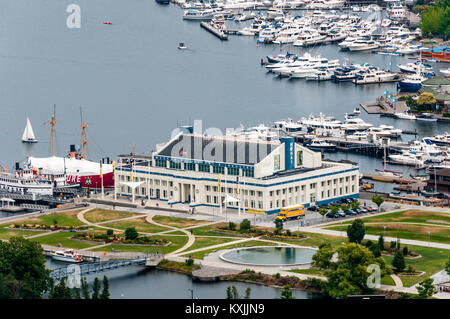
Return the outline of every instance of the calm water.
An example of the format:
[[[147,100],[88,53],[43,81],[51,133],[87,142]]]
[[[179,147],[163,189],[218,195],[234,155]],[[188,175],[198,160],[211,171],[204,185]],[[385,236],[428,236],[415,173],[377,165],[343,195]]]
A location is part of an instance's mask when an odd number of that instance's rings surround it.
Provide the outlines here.
[[[238,263],[263,265],[288,265],[308,263],[311,262],[311,257],[315,254],[315,250],[305,248],[279,247],[260,247],[262,248],[257,248],[233,250],[224,254],[222,257],[227,260]]]
[[[270,122],[289,117],[296,119],[319,111],[341,119],[362,102],[374,100],[386,90],[395,91],[396,84],[356,86],[351,83],[320,83],[275,78],[260,66],[260,58],[286,51],[302,54],[306,49],[274,45],[257,46],[254,38],[233,36],[223,42],[201,28],[197,22],[182,21],[182,10],[173,5],[162,6],[150,0],[123,1],[119,0],[78,0],[81,10],[81,29],[67,29],[66,24],[66,6],[74,1],[56,0],[37,1],[15,0],[4,0],[0,14],[0,90],[1,95],[0,140],[0,162],[10,169],[15,162],[24,160],[27,154],[46,156],[50,154],[50,127],[47,123],[56,104],[57,128],[56,149],[57,155],[66,155],[70,144],[80,145],[80,105],[83,110],[83,119],[88,123],[88,157],[94,160],[133,150],[144,153],[151,151],[156,143],[167,141],[173,128],[199,119],[203,119],[203,128],[216,127],[221,129]],[[308,49],[312,53],[353,63],[369,63],[385,68],[410,61],[406,58],[386,56],[368,53],[340,53],[336,44]],[[432,135],[449,129],[448,125],[408,122],[362,113],[362,118],[374,124],[389,124],[404,129],[419,128],[421,135]],[[39,144],[25,147],[19,142],[25,125],[26,116],[30,116]],[[382,165],[379,160],[365,158],[360,161],[363,173]],[[176,48],[179,42],[185,42],[189,49],[182,52]],[[342,158],[356,159],[353,155],[342,154]],[[114,25],[104,25],[103,21],[110,21]]]
[[[280,292],[278,289],[267,287],[260,285],[235,282],[201,283],[194,283],[189,276],[177,273],[160,270],[146,270],[141,267],[132,267],[123,269],[97,274],[98,279],[103,279],[104,274],[108,276],[110,287],[111,298],[118,299],[124,298],[131,299],[142,299],[146,298],[159,299],[187,299],[191,298],[190,288],[194,291],[194,298],[203,299],[224,299],[226,295],[227,286],[235,285],[240,295],[244,295],[246,287],[251,287],[251,298],[272,299],[280,296]],[[303,299],[318,298],[318,295],[302,291],[293,291],[293,295],[298,299]],[[47,259],[47,267],[50,269],[67,266],[67,263],[63,263]],[[86,277],[90,286],[95,278],[94,274]]]

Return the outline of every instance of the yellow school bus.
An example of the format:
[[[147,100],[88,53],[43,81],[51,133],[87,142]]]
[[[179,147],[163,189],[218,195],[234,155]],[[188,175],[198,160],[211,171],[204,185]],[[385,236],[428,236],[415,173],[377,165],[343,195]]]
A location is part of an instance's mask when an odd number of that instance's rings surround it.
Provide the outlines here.
[[[280,209],[280,213],[278,214],[276,218],[281,220],[284,221],[296,219],[298,219],[305,215],[305,210],[303,205],[294,205],[296,206],[285,207]]]

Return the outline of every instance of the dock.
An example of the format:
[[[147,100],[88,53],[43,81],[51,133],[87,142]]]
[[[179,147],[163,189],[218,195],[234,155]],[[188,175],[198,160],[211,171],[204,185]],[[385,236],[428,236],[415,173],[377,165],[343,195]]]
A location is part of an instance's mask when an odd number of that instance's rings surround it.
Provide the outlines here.
[[[399,184],[410,184],[417,183],[418,181],[411,178],[407,178],[391,176],[385,176],[377,174],[368,174],[364,173],[363,175],[362,173],[362,179],[365,179],[377,181],[394,183]]]
[[[200,21],[200,26],[213,34],[217,37],[222,40],[228,40],[228,35],[223,31],[219,29],[218,29],[208,22],[202,21],[201,23]]]

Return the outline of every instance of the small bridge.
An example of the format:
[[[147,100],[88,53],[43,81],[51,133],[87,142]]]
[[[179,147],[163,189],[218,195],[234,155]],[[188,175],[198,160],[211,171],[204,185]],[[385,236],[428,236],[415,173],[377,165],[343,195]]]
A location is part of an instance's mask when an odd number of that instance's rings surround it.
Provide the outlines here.
[[[56,282],[64,278],[71,276],[81,276],[124,268],[126,267],[139,266],[155,267],[163,258],[163,255],[159,254],[155,254],[146,258],[139,258],[127,260],[113,260],[103,261],[91,263],[71,264],[65,267],[58,268],[53,270],[50,275]]]

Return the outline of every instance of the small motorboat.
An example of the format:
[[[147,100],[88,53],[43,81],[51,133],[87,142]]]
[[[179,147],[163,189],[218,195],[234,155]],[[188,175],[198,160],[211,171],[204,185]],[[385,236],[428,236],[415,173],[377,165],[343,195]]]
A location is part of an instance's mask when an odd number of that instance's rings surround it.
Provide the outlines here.
[[[103,24],[108,25],[112,25],[112,23],[110,22],[103,22]]]
[[[178,48],[178,49],[182,50],[187,49],[187,46],[183,43],[179,43]]]
[[[76,263],[82,262],[83,260],[82,256],[81,256],[71,249],[69,249],[65,250],[56,251],[50,256],[54,259],[60,261]]]
[[[359,108],[358,107],[353,110],[353,114],[360,114],[361,112]]]

